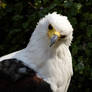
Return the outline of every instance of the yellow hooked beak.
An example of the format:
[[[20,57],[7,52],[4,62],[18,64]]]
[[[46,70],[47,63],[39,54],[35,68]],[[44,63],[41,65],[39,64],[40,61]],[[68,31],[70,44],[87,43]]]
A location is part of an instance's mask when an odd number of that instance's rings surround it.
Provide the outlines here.
[[[61,37],[61,33],[57,31],[53,28],[54,29],[49,29],[48,32],[48,36],[50,39],[50,47]]]

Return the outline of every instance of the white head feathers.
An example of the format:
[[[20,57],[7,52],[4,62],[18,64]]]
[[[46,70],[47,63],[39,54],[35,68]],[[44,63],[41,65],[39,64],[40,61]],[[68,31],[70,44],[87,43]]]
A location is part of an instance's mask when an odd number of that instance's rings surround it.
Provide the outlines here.
[[[46,16],[39,21],[34,32],[33,33],[33,34],[29,43],[29,47],[32,43],[30,43],[32,39],[33,41],[35,39],[39,40],[40,38],[40,37],[45,40],[48,40],[46,41],[47,43],[45,44],[49,45],[49,42],[47,34],[48,30],[48,25],[50,24],[63,35],[67,36],[66,37],[65,39],[60,39],[63,40],[59,43],[63,43],[67,45],[68,47],[71,43],[72,39],[72,33],[73,29],[72,26],[68,20],[67,17],[56,13],[55,11],[54,13],[46,15]],[[38,43],[34,44],[37,46],[36,44]]]

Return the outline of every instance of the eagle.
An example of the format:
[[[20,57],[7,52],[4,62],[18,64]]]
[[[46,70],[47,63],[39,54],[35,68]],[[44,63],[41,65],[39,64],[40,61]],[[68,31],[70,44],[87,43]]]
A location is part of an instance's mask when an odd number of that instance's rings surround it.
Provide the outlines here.
[[[9,54],[4,56],[0,57],[0,92],[67,92],[70,82],[71,78],[73,74],[72,63],[72,57],[70,52],[69,47],[73,38],[73,28],[68,19],[66,16],[59,14],[56,13],[58,12],[54,12],[48,14],[44,17],[38,22],[36,27],[33,33],[27,46],[23,49]]]

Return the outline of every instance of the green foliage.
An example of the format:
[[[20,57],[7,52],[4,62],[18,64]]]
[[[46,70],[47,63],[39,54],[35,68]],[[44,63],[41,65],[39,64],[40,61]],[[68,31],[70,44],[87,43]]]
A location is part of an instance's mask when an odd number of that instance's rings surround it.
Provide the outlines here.
[[[69,88],[69,92],[91,92],[92,90],[91,86],[92,80],[92,66],[91,68],[92,62],[91,58],[92,40],[92,0],[10,0],[0,0],[3,2],[0,2],[0,56],[4,55],[9,53],[23,48],[26,47],[26,46],[33,31],[39,19],[43,17],[50,12],[56,11],[59,13],[64,15],[68,17],[70,21],[73,26],[74,30],[74,37],[73,42],[71,48],[70,48],[72,53],[73,59],[74,77],[73,75],[72,80]]]

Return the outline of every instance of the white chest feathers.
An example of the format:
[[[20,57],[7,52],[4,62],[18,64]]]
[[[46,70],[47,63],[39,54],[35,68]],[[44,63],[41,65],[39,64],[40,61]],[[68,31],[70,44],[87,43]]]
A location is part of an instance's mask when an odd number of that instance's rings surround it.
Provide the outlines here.
[[[41,60],[44,60],[37,69],[38,73],[39,76],[43,78],[43,79],[49,83],[50,83],[51,87],[52,88],[54,92],[67,92],[67,89],[69,85],[69,83],[71,79],[72,73],[73,75],[72,66],[72,61],[70,52],[68,48],[69,47],[63,46],[61,47],[60,47],[54,51],[51,51],[47,53],[49,54],[45,53],[44,52],[45,57],[47,58]],[[42,57],[43,59],[44,57],[44,56]]]

